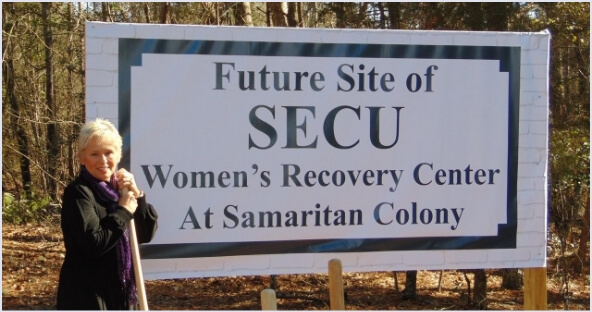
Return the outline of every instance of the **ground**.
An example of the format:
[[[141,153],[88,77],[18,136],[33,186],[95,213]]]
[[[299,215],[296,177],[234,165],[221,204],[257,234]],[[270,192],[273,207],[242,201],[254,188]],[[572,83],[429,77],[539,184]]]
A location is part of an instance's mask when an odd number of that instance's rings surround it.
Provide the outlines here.
[[[54,310],[59,271],[64,257],[63,244],[58,224],[54,221],[39,225],[20,225],[2,224],[2,310]],[[350,310],[470,310],[475,308],[467,301],[467,283],[464,273],[457,271],[443,271],[439,290],[440,271],[419,271],[417,281],[417,298],[405,300],[400,292],[404,289],[405,273],[400,271],[395,277],[394,272],[344,273],[345,309]],[[250,276],[244,277],[205,278],[145,281],[149,310],[261,310],[260,292],[272,284],[272,276]],[[327,274],[301,274],[297,275],[277,275],[276,293],[278,310],[330,310]],[[566,288],[561,275],[550,265],[548,271],[547,287],[548,291],[548,308],[552,310],[590,310],[590,284],[588,263],[587,271],[577,277],[571,276]],[[487,291],[488,310],[523,310],[523,290],[505,290],[500,287],[501,279],[496,270],[488,270]],[[472,274],[467,274],[472,287]]]

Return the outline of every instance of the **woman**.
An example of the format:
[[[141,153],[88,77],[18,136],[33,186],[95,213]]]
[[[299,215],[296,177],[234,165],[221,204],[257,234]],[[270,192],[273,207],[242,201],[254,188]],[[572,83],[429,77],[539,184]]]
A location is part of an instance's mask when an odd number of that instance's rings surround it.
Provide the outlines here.
[[[139,243],[150,242],[157,228],[157,215],[152,205],[148,204],[144,195],[138,188],[131,173],[123,169],[116,170],[121,157],[122,139],[114,125],[105,120],[98,119],[83,126],[78,139],[79,150],[78,155],[82,166],[80,174],[64,191],[61,215],[61,224],[66,252],[65,259],[61,270],[57,298],[57,309],[96,310],[127,310],[136,308],[137,296],[127,225],[133,218]]]

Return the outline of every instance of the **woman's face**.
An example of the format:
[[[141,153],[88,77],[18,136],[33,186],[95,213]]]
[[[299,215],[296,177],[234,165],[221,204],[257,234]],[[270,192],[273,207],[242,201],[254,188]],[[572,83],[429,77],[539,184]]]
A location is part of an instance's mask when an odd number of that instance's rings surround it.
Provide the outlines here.
[[[90,140],[85,148],[80,152],[80,161],[86,168],[93,177],[103,181],[109,181],[110,177],[115,172],[119,159],[116,146],[108,140],[102,140],[96,137],[95,137]]]

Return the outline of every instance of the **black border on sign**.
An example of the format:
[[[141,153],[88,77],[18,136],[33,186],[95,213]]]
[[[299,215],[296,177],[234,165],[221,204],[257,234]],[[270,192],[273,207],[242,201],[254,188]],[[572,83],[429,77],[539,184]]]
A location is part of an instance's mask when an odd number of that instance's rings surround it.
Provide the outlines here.
[[[168,244],[150,244],[140,246],[142,259],[155,259],[213,257],[248,255],[338,252],[361,252],[429,250],[512,249],[516,249],[517,223],[517,189],[519,120],[520,72],[520,47],[500,46],[413,45],[399,44],[322,43],[288,42],[218,41],[206,40],[137,39],[119,38],[119,73],[118,81],[119,93],[119,130],[123,138],[123,154],[121,166],[130,169],[131,141],[131,66],[141,66],[143,53],[162,54],[244,55],[249,56],[288,57],[331,57],[441,59],[498,60],[500,64],[500,72],[509,72],[508,160],[507,203],[508,223],[498,225],[498,236],[431,237],[382,238],[370,239],[332,239],[198,243]]]

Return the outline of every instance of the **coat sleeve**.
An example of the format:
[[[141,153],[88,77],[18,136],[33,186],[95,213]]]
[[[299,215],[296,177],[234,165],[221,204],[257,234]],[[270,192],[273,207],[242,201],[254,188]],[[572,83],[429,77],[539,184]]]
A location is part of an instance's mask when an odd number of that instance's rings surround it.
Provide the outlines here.
[[[136,231],[137,236],[139,244],[146,243],[150,242],[154,236],[157,230],[158,226],[158,216],[156,211],[153,206],[146,201],[146,196],[144,193],[138,200],[138,207],[134,214],[134,219]]]
[[[126,225],[132,218],[132,214],[120,206],[113,213],[107,213],[105,208],[97,204],[91,190],[87,187],[80,185],[75,185],[65,190],[62,212],[62,226],[65,238],[68,236],[78,250],[88,257],[95,258],[104,254],[116,246],[126,227]],[[98,215],[100,210],[105,214],[102,216]]]

